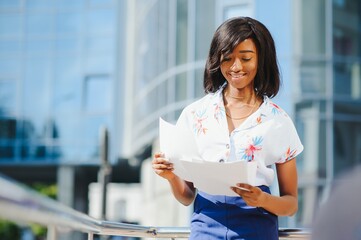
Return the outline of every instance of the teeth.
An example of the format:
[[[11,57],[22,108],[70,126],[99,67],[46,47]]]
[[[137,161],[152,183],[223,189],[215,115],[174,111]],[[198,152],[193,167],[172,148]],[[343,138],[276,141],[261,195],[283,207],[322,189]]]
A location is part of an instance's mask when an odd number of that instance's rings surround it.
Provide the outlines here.
[[[236,78],[238,78],[244,76],[246,74],[241,74],[235,75],[231,74],[231,77]]]

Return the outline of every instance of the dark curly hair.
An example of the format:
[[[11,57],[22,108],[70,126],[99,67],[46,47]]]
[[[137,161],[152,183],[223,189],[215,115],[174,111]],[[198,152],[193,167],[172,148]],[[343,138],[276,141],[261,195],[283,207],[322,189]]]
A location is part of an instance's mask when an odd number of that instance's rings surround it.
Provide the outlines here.
[[[204,76],[204,89],[206,93],[212,93],[217,91],[226,81],[220,70],[221,56],[230,54],[238,44],[248,38],[253,39],[257,49],[258,55],[258,69],[254,81],[254,86],[257,96],[267,96],[271,98],[277,95],[280,85],[280,77],[276,53],[274,41],[268,29],[263,24],[256,20],[249,17],[236,17],[228,20],[219,26],[214,35],[211,43],[209,52],[205,67]]]

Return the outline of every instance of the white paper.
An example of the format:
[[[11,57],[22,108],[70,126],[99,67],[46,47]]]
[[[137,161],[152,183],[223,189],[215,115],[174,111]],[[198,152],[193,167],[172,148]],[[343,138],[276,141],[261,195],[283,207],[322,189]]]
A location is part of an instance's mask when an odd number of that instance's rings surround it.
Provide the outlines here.
[[[196,188],[209,194],[218,195],[239,196],[229,188],[239,183],[247,183],[254,186],[256,176],[257,166],[256,162],[236,161],[238,162],[211,162],[201,159],[193,135],[186,129],[182,129],[175,125],[169,123],[160,118],[159,126],[160,136],[160,149],[174,166],[174,173],[183,179],[192,182]]]

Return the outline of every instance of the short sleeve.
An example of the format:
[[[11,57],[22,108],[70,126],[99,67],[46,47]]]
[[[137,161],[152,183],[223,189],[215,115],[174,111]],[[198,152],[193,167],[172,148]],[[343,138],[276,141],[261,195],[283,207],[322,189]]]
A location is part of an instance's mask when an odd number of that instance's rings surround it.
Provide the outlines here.
[[[304,148],[302,144],[296,129],[293,122],[292,121],[289,116],[282,116],[282,119],[280,119],[279,132],[278,136],[279,136],[278,142],[279,144],[279,154],[280,154],[277,162],[278,164],[286,162],[294,158],[302,152]]]

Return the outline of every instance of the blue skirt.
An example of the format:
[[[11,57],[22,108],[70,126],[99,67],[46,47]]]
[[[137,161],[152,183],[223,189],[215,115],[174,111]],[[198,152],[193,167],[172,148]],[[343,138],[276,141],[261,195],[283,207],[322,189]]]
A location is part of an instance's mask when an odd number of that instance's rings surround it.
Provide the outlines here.
[[[241,197],[234,197],[215,195],[210,195],[203,192],[198,192],[194,204],[194,211],[192,216],[190,240],[232,240],[267,240],[278,240],[278,220],[277,216],[261,208],[248,206]],[[268,186],[259,186],[264,191],[270,193]]]

